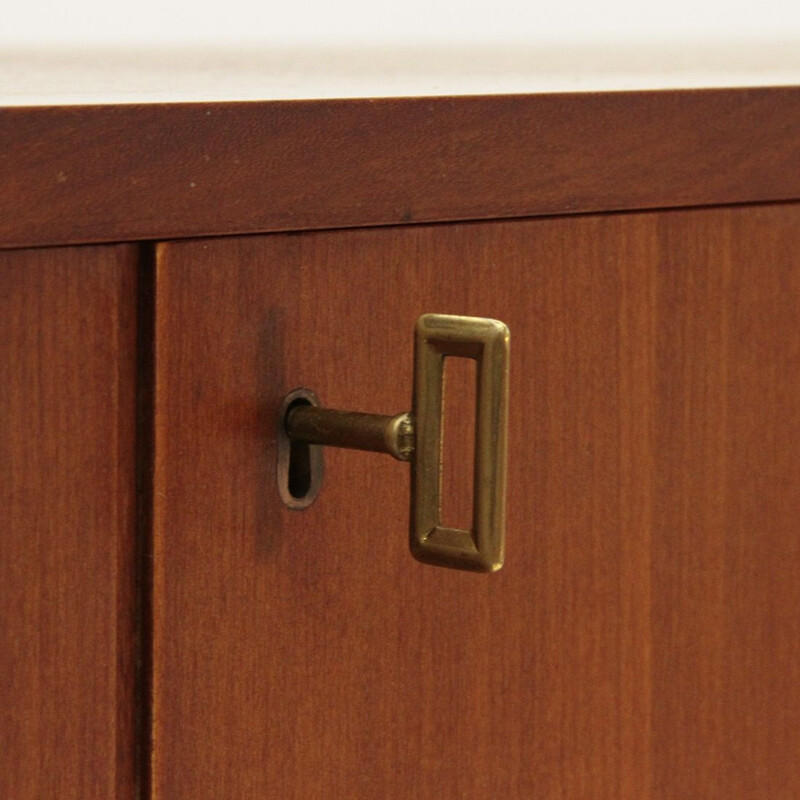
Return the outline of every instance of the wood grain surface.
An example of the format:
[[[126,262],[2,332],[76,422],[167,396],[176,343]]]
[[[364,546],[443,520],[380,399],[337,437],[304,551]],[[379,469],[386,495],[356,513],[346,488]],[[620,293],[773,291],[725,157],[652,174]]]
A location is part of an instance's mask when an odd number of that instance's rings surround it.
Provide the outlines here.
[[[21,800],[36,798],[130,798],[134,796],[134,495],[136,247],[123,246],[0,252],[0,609],[0,797]]]
[[[681,800],[788,800],[800,794],[800,206],[785,205],[283,235],[165,244],[158,250],[154,524],[153,790],[155,798],[393,798]],[[419,565],[407,553],[408,467],[379,455],[330,450],[323,494],[309,510],[293,513],[281,505],[275,485],[275,413],[285,392],[305,385],[330,406],[390,414],[410,405],[413,321],[425,311],[497,317],[512,330],[510,485],[506,566],[497,575],[481,576]],[[467,416],[472,399],[450,395],[449,412]]]
[[[33,108],[7,108],[0,116],[0,247],[145,239],[392,224],[800,199],[800,88],[778,88],[479,97]]]

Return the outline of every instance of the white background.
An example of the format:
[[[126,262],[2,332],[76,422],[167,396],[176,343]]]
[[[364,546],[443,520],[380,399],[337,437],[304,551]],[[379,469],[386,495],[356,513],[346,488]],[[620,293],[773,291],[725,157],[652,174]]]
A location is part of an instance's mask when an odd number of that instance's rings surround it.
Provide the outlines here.
[[[117,3],[109,0],[4,0],[0,20],[0,43],[19,45],[107,45],[288,44],[292,45],[410,43],[583,42],[609,40],[761,40],[796,38],[800,32],[800,2],[787,0],[669,0],[657,3],[644,0],[550,0],[546,2],[515,0],[439,0],[405,0],[393,3],[345,0],[335,2],[227,0],[138,0],[134,3]]]
[[[530,92],[800,84],[800,0],[666,0],[662,2],[623,0],[557,0],[526,2],[521,0],[443,1],[405,0],[391,4],[364,0],[340,0],[334,3],[251,0],[141,0],[127,4],[104,0],[0,0],[0,103],[120,102]]]

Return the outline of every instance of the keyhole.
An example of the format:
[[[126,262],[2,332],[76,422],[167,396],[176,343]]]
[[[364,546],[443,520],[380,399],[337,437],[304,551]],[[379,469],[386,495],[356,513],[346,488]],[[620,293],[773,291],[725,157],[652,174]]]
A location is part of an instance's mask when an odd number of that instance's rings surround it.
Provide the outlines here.
[[[279,493],[285,505],[293,510],[303,510],[312,504],[321,490],[324,471],[322,446],[291,441],[285,432],[285,420],[290,410],[298,405],[320,406],[319,400],[310,389],[297,389],[287,395],[282,402],[279,414],[279,429],[277,433],[277,449],[278,453],[277,478]]]

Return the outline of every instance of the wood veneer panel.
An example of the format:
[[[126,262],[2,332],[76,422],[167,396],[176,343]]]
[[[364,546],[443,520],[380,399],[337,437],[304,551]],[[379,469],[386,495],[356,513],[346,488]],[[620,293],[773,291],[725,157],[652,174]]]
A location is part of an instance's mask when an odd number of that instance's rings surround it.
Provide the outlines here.
[[[778,798],[800,796],[800,437],[800,209],[796,206],[757,211],[722,211],[715,215],[670,217],[660,231],[659,307],[664,309],[655,338],[660,380],[656,401],[654,451],[657,455],[652,561],[653,613],[653,704],[654,782],[663,797]]]
[[[0,796],[10,798],[131,798],[134,794],[134,495],[136,247],[123,246],[0,252],[0,564],[0,607],[4,616],[0,632]]]
[[[800,507],[800,207],[774,206],[255,237],[167,244],[158,253],[154,545],[154,791],[157,798],[532,798],[770,798],[800,795],[800,550],[796,526]],[[499,317],[512,327],[510,491],[507,564],[496,576],[477,576],[420,565],[407,554],[408,467],[377,455],[331,450],[322,495],[307,512],[290,512],[281,505],[275,487],[275,413],[285,391],[308,385],[330,406],[388,413],[408,407],[412,364],[411,329],[417,314],[432,310]]]
[[[465,219],[483,219],[583,212],[800,199],[800,88],[745,89],[515,96],[5,109],[0,116],[0,246],[144,239]]]

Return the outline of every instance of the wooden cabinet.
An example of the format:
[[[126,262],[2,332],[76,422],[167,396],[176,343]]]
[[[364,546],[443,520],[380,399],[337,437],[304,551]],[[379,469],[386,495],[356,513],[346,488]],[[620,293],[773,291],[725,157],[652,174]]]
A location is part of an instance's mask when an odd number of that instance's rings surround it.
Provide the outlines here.
[[[102,218],[83,247],[9,250],[0,255],[4,469],[1,600],[7,622],[1,657],[5,791],[9,797],[310,798],[794,798],[800,793],[800,210],[797,90],[503,99],[477,99],[318,104],[239,106],[87,110],[91,132],[113,140],[119,121],[141,116],[154,158],[113,167],[132,182],[152,179],[167,149],[154,121],[208,113],[225,120],[188,153],[191,129],[176,123],[175,164],[149,206],[123,197],[134,245],[99,246],[89,239],[126,239],[124,218]],[[288,390],[310,387],[330,406],[391,414],[410,406],[413,321],[427,311],[496,317],[509,325],[512,337],[507,556],[503,570],[488,577],[421,565],[408,555],[408,467],[383,456],[330,449],[319,499],[307,511],[289,511],[279,499],[275,477],[278,407]],[[224,184],[221,166],[200,167],[191,187],[178,186],[191,159],[242,156],[265,118],[273,121],[270,170],[299,206],[254,190],[243,172]],[[468,516],[468,438],[455,432],[475,406],[466,372],[450,373],[446,514]],[[342,146],[352,177],[342,184],[341,158],[327,173],[291,175],[302,141],[313,163]],[[71,240],[62,209],[20,224],[8,243],[33,245],[59,214],[60,238]],[[574,130],[602,111],[592,153]],[[231,222],[237,185],[255,205]],[[493,130],[528,137],[486,151]],[[626,152],[610,146],[627,104]],[[20,138],[43,124],[33,111],[14,128]],[[76,127],[78,111],[54,110],[50,119]],[[387,146],[401,139],[409,145],[401,166]],[[157,225],[152,212],[188,197]],[[674,135],[654,150],[656,122]],[[107,202],[86,193],[87,207]]]

